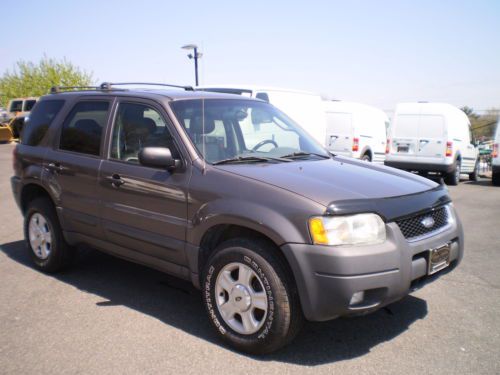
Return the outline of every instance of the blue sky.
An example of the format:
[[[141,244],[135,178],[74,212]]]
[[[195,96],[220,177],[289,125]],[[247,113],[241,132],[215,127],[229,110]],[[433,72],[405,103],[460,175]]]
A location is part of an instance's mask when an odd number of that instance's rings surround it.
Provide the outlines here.
[[[196,43],[201,47],[200,78],[202,84],[241,83],[292,88],[318,92],[332,98],[358,101],[391,110],[397,102],[413,100],[444,101],[460,106],[468,105],[480,110],[500,105],[500,1],[300,1],[125,1],[1,1],[4,45],[0,50],[0,72],[10,69],[18,59],[37,61],[43,56],[67,59],[92,73],[98,81],[128,81],[132,80],[194,84],[193,63],[180,48],[185,43]]]

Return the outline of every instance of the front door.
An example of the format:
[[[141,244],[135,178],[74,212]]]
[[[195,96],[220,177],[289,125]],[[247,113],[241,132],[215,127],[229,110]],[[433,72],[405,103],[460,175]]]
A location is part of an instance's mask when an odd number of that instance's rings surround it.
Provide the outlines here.
[[[107,240],[141,256],[148,256],[148,262],[155,259],[172,263],[178,266],[185,266],[187,262],[184,251],[187,223],[187,189],[189,178],[189,170],[186,162],[182,162],[183,166],[172,172],[159,168],[152,168],[139,165],[138,154],[142,147],[169,147],[174,158],[182,159],[171,133],[173,127],[168,123],[167,118],[160,107],[146,101],[127,101],[123,100],[118,102],[114,123],[110,135],[109,156],[101,165],[99,180],[99,186],[102,203],[102,222]]]

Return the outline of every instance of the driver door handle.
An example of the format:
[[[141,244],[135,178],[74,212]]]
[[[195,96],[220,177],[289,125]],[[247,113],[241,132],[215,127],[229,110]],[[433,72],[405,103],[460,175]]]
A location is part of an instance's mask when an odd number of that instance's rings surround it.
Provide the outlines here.
[[[59,173],[63,172],[68,170],[68,168],[63,166],[59,163],[56,163],[52,162],[47,165],[46,166],[47,169],[54,172]]]
[[[106,177],[106,180],[111,183],[111,184],[114,188],[118,188],[122,185],[126,183],[125,182],[121,177],[121,176],[117,174],[113,174],[113,175]]]

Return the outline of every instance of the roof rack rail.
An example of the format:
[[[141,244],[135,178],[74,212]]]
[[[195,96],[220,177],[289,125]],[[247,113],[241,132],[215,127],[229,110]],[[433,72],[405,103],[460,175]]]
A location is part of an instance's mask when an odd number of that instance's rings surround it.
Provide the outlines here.
[[[183,89],[187,91],[194,91],[194,88],[191,86],[186,86],[169,84],[161,83],[139,82],[121,82],[117,83],[105,82],[100,85],[102,90],[111,90],[113,86],[134,85],[163,86],[168,87],[179,88]]]
[[[101,90],[100,86],[54,86],[50,88],[50,92],[51,94],[58,93],[63,91],[78,90]]]

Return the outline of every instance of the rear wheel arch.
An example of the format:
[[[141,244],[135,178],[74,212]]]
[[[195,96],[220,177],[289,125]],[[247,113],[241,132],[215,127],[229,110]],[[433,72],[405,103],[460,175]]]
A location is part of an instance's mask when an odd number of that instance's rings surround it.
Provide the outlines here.
[[[361,159],[364,159],[365,157],[365,156],[369,158],[369,161],[373,161],[373,155],[372,150],[368,147],[364,149],[361,155]]]
[[[48,191],[43,187],[37,184],[33,183],[29,183],[22,188],[21,192],[21,196],[20,200],[22,213],[25,214],[29,206],[32,201],[38,198],[45,198],[49,200],[55,207],[54,201]]]

